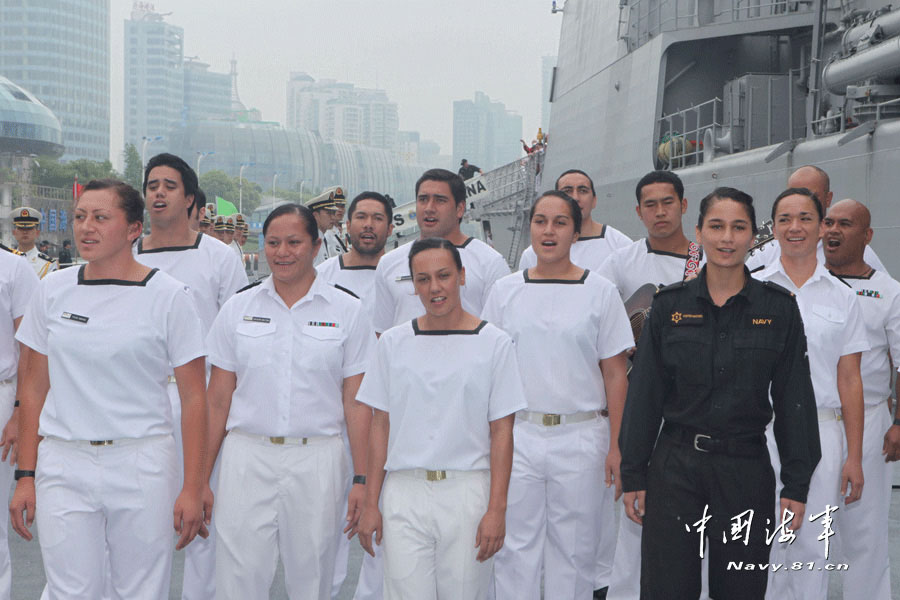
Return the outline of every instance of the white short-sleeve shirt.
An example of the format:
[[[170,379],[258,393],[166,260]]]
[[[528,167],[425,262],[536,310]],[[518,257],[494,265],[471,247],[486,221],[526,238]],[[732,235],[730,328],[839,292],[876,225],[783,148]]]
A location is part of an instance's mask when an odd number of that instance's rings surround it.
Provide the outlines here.
[[[25,258],[20,255],[16,255],[4,249],[0,249],[0,380],[6,380],[16,376],[19,353],[18,345],[15,340],[14,320],[23,317],[28,307],[32,302],[40,280]]]
[[[813,274],[799,289],[785,272],[780,259],[768,267],[754,274],[759,280],[775,282],[795,294],[802,318],[807,341],[810,371],[818,408],[841,409],[841,403],[837,385],[837,371],[838,361],[842,356],[865,351],[869,349],[863,315],[853,291],[848,285],[828,273],[820,262]]]
[[[779,259],[781,255],[781,246],[777,241],[773,240],[755,249],[747,258],[745,263],[751,273],[755,273],[769,267]],[[879,271],[886,273],[888,272],[871,246],[867,245],[864,250],[864,261],[869,265]],[[817,258],[819,263],[825,265],[825,260],[823,242],[820,238],[817,248]]]
[[[326,281],[351,293],[362,301],[363,305],[371,319],[374,309],[374,291],[376,267],[367,265],[353,266],[344,265],[343,254],[327,260],[316,267],[317,271]]]
[[[633,241],[622,232],[608,225],[604,224],[599,236],[580,237],[575,244],[571,247],[570,256],[571,261],[578,266],[596,272],[604,261],[615,251],[630,245]],[[537,258],[532,246],[530,244],[523,252],[518,266],[519,270],[535,267],[537,263]]]
[[[159,269],[181,282],[188,287],[203,325],[204,336],[209,329],[219,310],[230,297],[240,289],[248,285],[248,279],[242,264],[230,247],[211,236],[198,233],[194,244],[187,246],[154,248],[148,250],[143,248],[142,239],[134,245],[134,255],[138,261],[150,267]]]
[[[870,347],[869,351],[863,352],[861,360],[861,370],[866,405],[875,405],[883,403],[891,394],[892,378],[893,373],[890,364],[890,356],[894,356],[895,364],[900,358],[900,283],[885,273],[876,269],[866,277],[839,276],[855,291],[862,314]]]
[[[529,411],[568,414],[606,408],[605,388],[599,361],[616,355],[634,345],[633,335],[622,301],[609,281],[586,270],[581,280],[531,280],[527,270],[506,276],[495,284],[483,312],[484,318],[508,333],[514,339]]]
[[[490,468],[490,422],[526,408],[513,343],[508,335],[484,321],[472,331],[421,331],[414,320],[387,330],[378,341],[374,358],[357,395],[359,401],[390,414],[390,427],[386,470],[392,471],[417,468],[443,470],[485,470]]]
[[[220,311],[207,338],[210,364],[236,374],[237,385],[233,395],[226,427],[266,436],[304,437],[341,434],[344,421],[342,393],[344,379],[365,372],[375,341],[373,330],[359,300],[327,283],[322,276],[317,276],[307,294],[291,307],[287,306],[276,291],[271,277],[234,296]]]
[[[612,282],[616,287],[623,301],[629,299],[639,287],[649,283],[656,285],[669,285],[683,280],[688,256],[672,253],[652,250],[647,239],[641,239],[613,252],[600,267],[597,273]],[[700,267],[705,263],[705,257],[701,251]]]
[[[392,327],[408,321],[425,313],[424,307],[415,292],[408,264],[409,254],[413,241],[385,254],[376,270],[374,324],[376,332],[381,333]],[[466,311],[476,316],[480,315],[488,294],[493,283],[510,272],[508,265],[500,254],[481,240],[470,238],[458,248],[466,274],[466,284],[460,288],[462,306]]]
[[[48,358],[50,388],[40,416],[39,434],[69,440],[102,440],[135,438],[174,433],[174,424],[166,388],[170,370],[205,355],[200,320],[186,286],[154,268],[142,282],[115,280],[85,280],[83,267],[58,271],[45,277],[19,328],[16,339]]]

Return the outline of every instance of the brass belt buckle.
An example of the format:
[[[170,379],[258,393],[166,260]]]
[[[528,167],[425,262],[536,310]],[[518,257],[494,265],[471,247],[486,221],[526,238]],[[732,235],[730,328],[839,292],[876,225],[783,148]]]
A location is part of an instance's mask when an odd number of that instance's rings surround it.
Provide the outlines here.
[[[427,470],[426,473],[426,479],[429,481],[440,481],[446,479],[446,471],[442,470]]]
[[[281,445],[285,443],[285,439],[282,435],[277,437],[269,437],[269,441],[273,444]]]
[[[704,449],[700,448],[698,444],[701,438],[710,440],[712,436],[701,434],[695,434],[694,439],[693,446],[695,450],[703,452],[709,452],[709,450]]]
[[[91,442],[90,440],[90,445],[95,446],[102,446],[113,445],[113,440],[92,440]]]
[[[544,414],[542,418],[542,424],[545,426],[555,426],[561,424],[561,415],[557,414]]]

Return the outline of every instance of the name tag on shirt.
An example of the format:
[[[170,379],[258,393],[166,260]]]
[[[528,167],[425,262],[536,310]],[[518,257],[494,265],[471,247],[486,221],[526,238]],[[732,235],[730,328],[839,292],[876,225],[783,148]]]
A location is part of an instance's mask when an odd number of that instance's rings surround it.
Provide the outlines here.
[[[750,323],[751,327],[755,328],[759,328],[761,327],[766,328],[773,327],[776,321],[774,316],[762,315],[750,315]]]
[[[704,320],[704,315],[695,313],[685,313],[678,311],[674,311],[671,315],[670,319],[672,324],[677,326],[692,325],[701,325]]]
[[[246,322],[269,323],[271,322],[271,319],[267,317],[255,316],[244,316],[243,319]]]
[[[75,321],[82,323],[88,323],[89,317],[67,312],[65,312],[60,316],[64,319]]]

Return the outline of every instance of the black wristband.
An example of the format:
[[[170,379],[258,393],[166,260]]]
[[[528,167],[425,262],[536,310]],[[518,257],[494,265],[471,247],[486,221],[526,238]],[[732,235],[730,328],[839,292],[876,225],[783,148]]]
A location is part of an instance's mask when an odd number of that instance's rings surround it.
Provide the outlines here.
[[[20,406],[20,402],[17,400],[15,400],[14,404],[14,408]]]
[[[366,483],[366,476],[364,475],[354,475],[352,482],[354,484],[360,484],[365,485]]]
[[[893,421],[893,425],[896,426],[900,426],[900,418],[895,418]]]
[[[18,469],[14,471],[14,477],[17,481],[22,478],[29,477],[35,477],[35,470],[18,470]]]

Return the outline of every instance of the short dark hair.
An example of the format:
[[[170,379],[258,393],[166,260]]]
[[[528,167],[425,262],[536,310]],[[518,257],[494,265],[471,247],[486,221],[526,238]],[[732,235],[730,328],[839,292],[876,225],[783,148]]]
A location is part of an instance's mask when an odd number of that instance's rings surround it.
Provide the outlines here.
[[[744,205],[754,236],[757,232],[755,212],[753,204],[753,198],[748,194],[735,188],[727,187],[719,187],[702,199],[699,206],[698,228],[702,229],[707,211],[716,201],[724,199],[729,199]]]
[[[640,204],[642,191],[645,186],[657,183],[664,183],[671,184],[674,188],[679,200],[683,200],[684,196],[684,186],[679,176],[671,171],[661,170],[656,170],[648,173],[641,178],[637,184],[635,192],[638,205]]]
[[[810,198],[813,202],[820,221],[824,219],[824,210],[821,202],[815,193],[807,188],[788,188],[777,196],[772,206],[771,217],[774,221],[777,208],[781,200],[786,197],[793,195],[801,195]]]
[[[426,181],[436,181],[448,183],[455,202],[457,205],[465,203],[466,197],[466,191],[465,184],[462,178],[457,174],[445,169],[435,168],[425,171],[417,181],[415,187],[415,194],[418,198],[418,192],[422,183]]]
[[[581,210],[578,204],[574,199],[563,192],[556,190],[551,190],[545,192],[538,197],[532,205],[529,215],[529,223],[533,220],[537,206],[541,200],[547,197],[554,197],[563,200],[566,204],[569,210],[574,226],[574,231],[580,234],[583,220]]]
[[[63,248],[65,248],[71,245],[71,240],[65,239],[67,240],[63,240],[62,245]]]
[[[373,200],[379,202],[383,205],[388,221],[391,222],[393,215],[393,211],[391,203],[386,196],[374,191],[364,191],[356,196],[349,205],[346,213],[348,221],[352,220],[352,215],[356,208],[358,203],[363,200]]]
[[[554,190],[559,190],[559,183],[561,179],[567,175],[574,174],[579,174],[585,177],[589,180],[592,194],[596,196],[593,179],[585,172],[579,169],[569,169],[560,174],[556,181],[554,185]]]
[[[106,178],[108,179],[97,179],[89,181],[83,188],[82,193],[91,191],[110,190],[117,195],[120,201],[119,205],[125,213],[127,223],[143,223],[145,203],[140,193],[127,183],[118,180]]]
[[[412,265],[414,256],[426,250],[435,249],[444,249],[451,253],[458,271],[462,270],[463,266],[460,254],[456,246],[446,239],[442,238],[431,237],[429,238],[416,240],[412,245],[408,257],[408,264],[411,276],[413,274]]]
[[[181,158],[175,155],[168,153],[161,153],[151,158],[145,167],[142,191],[145,195],[150,172],[155,168],[160,166],[164,166],[172,168],[180,173],[185,191],[185,195],[193,195],[196,201],[197,192],[199,188],[198,178],[196,172]],[[196,204],[196,202],[188,206],[188,215],[190,216]]]
[[[263,224],[263,236],[265,236],[272,221],[277,218],[284,215],[294,214],[298,215],[303,219],[305,228],[313,243],[319,238],[319,232],[317,224],[311,210],[304,206],[294,203],[286,203],[276,208],[269,213]]]

